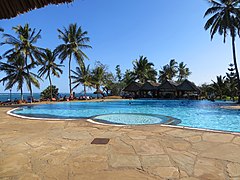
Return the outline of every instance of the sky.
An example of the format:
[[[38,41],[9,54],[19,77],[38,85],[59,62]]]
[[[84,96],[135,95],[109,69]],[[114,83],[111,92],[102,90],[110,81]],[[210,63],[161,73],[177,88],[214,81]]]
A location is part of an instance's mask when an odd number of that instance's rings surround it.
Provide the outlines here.
[[[85,60],[85,63],[93,67],[96,61],[100,61],[108,66],[109,71],[115,73],[115,69],[116,65],[120,65],[122,72],[133,67],[132,62],[137,59],[142,55],[147,57],[150,62],[154,63],[154,68],[158,70],[165,65],[173,58],[177,61],[186,63],[192,73],[189,79],[199,85],[215,80],[217,75],[224,75],[227,70],[228,66],[232,61],[231,39],[228,37],[224,45],[222,37],[216,34],[213,40],[210,39],[209,31],[204,31],[204,25],[208,18],[203,18],[205,12],[209,6],[207,0],[186,0],[182,1],[176,0],[75,0],[72,4],[52,5],[23,14],[11,19],[5,20],[0,20],[0,27],[4,28],[5,32],[14,35],[11,27],[19,25],[24,26],[27,22],[33,28],[37,30],[42,30],[41,34],[42,38],[37,42],[36,46],[52,49],[52,50],[62,42],[58,38],[57,28],[62,29],[68,27],[70,23],[76,23],[89,33],[91,49],[82,50],[86,53],[90,60]],[[53,84],[57,85],[61,93],[69,92],[68,81],[68,67],[67,60],[64,64],[63,73],[60,78],[53,78]],[[40,92],[49,85],[48,79],[40,82],[41,89],[32,88],[34,93]],[[11,47],[8,46],[0,46],[0,54],[2,54]],[[0,83],[0,93],[9,91],[4,91],[4,86]],[[72,61],[72,70],[77,66],[76,61]],[[73,91],[80,92],[84,89],[80,87]],[[239,40],[237,38],[237,52],[239,52],[238,48]],[[0,72],[0,78],[4,76],[4,72]],[[17,92],[16,88],[13,88],[12,92]],[[0,41],[4,40],[0,36]],[[26,87],[23,92],[27,92]]]

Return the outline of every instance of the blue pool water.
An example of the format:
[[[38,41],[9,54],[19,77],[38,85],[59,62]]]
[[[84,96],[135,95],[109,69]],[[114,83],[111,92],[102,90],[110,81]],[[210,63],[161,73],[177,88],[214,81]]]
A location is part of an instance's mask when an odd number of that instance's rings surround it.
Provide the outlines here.
[[[176,100],[126,100],[124,101],[102,102],[66,102],[54,104],[47,104],[32,106],[27,106],[13,112],[14,113],[31,117],[54,118],[68,119],[83,118],[92,118],[99,115],[120,114],[118,119],[118,115],[98,118],[100,119],[114,123],[133,124],[150,124],[161,123],[162,119],[160,117],[159,121],[153,116],[146,118],[146,116],[140,116],[138,114],[156,115],[160,115],[175,118],[181,120],[180,126],[184,126],[218,130],[240,132],[240,110],[230,110],[219,108],[222,106],[231,105],[231,103],[221,102],[200,101]],[[139,116],[132,117],[124,114],[129,114],[127,113],[136,114]],[[120,121],[124,119],[124,123]]]

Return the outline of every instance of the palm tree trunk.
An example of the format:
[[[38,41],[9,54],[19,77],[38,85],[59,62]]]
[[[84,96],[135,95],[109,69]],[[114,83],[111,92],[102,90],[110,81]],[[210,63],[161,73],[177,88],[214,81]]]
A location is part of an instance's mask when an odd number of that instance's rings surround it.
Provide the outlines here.
[[[84,95],[86,99],[86,85],[84,83]]]
[[[50,93],[51,101],[53,97],[52,88],[52,83],[50,74],[49,73],[49,77],[50,87]]]
[[[97,93],[97,99],[99,99],[99,93],[98,95],[99,90],[99,86],[97,85],[96,89]]]
[[[70,93],[70,97],[72,95],[72,91],[71,84],[72,84],[71,81],[71,62],[72,54],[70,54],[69,61],[69,83]]]
[[[23,102],[23,89],[22,88],[20,89],[21,93],[21,99]]]
[[[234,64],[236,72],[237,79],[238,85],[238,104],[240,104],[240,80],[238,68],[237,63],[236,53],[235,46],[235,37],[232,37],[232,43],[233,57]]]
[[[27,82],[29,88],[31,100],[33,100],[33,96],[31,84],[30,79],[28,79]],[[28,77],[30,77],[30,73],[28,68],[26,67],[28,66],[27,61],[27,54],[26,52],[25,59],[25,64],[27,71]]]

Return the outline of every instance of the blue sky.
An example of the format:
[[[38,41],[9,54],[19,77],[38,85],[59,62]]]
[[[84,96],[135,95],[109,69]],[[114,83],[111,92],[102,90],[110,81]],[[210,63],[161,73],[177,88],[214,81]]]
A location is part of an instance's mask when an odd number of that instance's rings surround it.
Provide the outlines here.
[[[42,38],[38,41],[37,45],[41,47],[53,49],[62,42],[58,38],[57,28],[61,29],[71,23],[76,23],[87,31],[91,41],[90,44],[93,48],[89,50],[84,50],[90,59],[85,61],[93,67],[95,61],[100,61],[104,64],[108,65],[110,71],[115,72],[115,66],[119,64],[123,72],[127,69],[132,69],[132,61],[139,58],[140,55],[146,56],[149,60],[155,64],[155,68],[159,70],[164,65],[168,63],[172,58],[179,62],[184,61],[193,73],[189,78],[198,85],[215,79],[216,75],[224,75],[228,67],[228,64],[232,62],[232,54],[230,37],[224,45],[222,38],[217,34],[211,42],[209,32],[203,28],[207,18],[203,18],[204,13],[209,6],[206,0],[185,0],[183,1],[175,0],[75,0],[75,2],[67,5],[52,5],[36,10],[29,12],[9,20],[0,20],[0,27],[4,28],[6,33],[13,34],[12,27],[18,25],[23,25],[28,22],[31,27],[42,30]],[[52,82],[58,86],[61,92],[69,92],[68,87],[68,77],[67,63],[65,63],[64,72],[60,79],[54,77]],[[46,79],[41,85],[41,89],[32,89],[36,92],[40,92],[48,86],[48,82]],[[0,49],[0,54],[6,51],[9,47],[3,45]],[[0,92],[4,92],[4,88],[2,84],[0,86]],[[73,60],[72,68],[75,69],[76,64]],[[80,87],[74,91],[79,92],[83,89]],[[5,74],[0,73],[0,78]],[[239,38],[237,41],[237,48],[239,43]],[[13,89],[14,93],[17,90]]]

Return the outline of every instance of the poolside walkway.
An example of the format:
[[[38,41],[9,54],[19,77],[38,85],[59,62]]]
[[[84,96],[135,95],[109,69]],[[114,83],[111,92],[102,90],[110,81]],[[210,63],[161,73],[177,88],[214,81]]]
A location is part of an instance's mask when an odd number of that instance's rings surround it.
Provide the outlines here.
[[[201,179],[208,180],[223,180],[227,179],[236,180],[240,180],[240,135],[209,132],[176,128],[162,127],[158,125],[144,126],[133,126],[119,127],[98,125],[83,121],[49,121],[25,120],[7,115],[6,111],[10,109],[6,107],[0,107],[0,179],[58,179],[62,180],[66,179],[101,180],[136,180],[171,179],[194,180]],[[104,145],[96,145],[91,143],[94,138],[110,138],[109,144]]]

